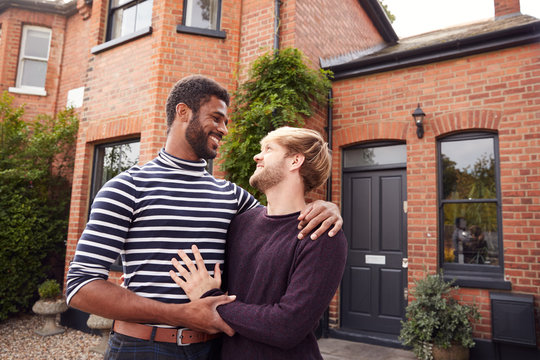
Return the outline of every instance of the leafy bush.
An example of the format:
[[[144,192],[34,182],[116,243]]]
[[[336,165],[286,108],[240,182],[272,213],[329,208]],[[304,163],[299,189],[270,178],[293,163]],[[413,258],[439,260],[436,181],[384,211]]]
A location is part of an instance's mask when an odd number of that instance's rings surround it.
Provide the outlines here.
[[[56,277],[59,281],[63,280],[63,270],[71,190],[70,179],[72,172],[75,140],[78,128],[78,120],[73,111],[69,109],[59,112],[56,117],[39,116],[35,121],[23,121],[24,107],[12,107],[12,98],[5,91],[0,99],[0,271],[0,320],[6,319],[9,314],[27,310],[36,296],[37,285],[45,278]],[[55,271],[52,265],[56,265],[60,270]]]
[[[475,306],[463,305],[452,297],[459,288],[451,285],[453,284],[444,280],[442,274],[438,273],[413,282],[417,285],[413,294],[415,299],[409,303],[406,309],[406,321],[402,323],[400,339],[404,345],[413,346],[413,351],[419,359],[432,359],[431,349],[433,344],[447,349],[452,343],[458,343],[465,347],[471,348],[475,344],[472,337],[472,319],[478,320],[480,316]]]
[[[41,299],[54,299],[58,298],[61,294],[61,288],[58,282],[54,279],[50,279],[45,281],[38,287],[38,292]]]
[[[328,90],[332,87],[329,78],[332,73],[323,69],[316,70],[308,67],[300,50],[292,48],[287,48],[279,51],[267,53],[256,60],[251,67],[249,80],[240,86],[233,96],[234,102],[231,115],[232,123],[229,129],[229,134],[221,148],[223,161],[221,167],[228,179],[248,190],[262,201],[262,194],[249,185],[249,179],[255,169],[254,155],[260,152],[260,140],[269,132],[281,126],[303,126],[305,118],[311,116],[315,107],[321,104],[326,104]]]

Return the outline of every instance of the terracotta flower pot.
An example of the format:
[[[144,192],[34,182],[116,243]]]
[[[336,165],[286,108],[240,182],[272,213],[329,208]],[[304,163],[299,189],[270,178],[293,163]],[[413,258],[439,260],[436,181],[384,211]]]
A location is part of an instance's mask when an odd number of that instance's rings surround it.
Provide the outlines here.
[[[459,344],[453,344],[446,349],[436,345],[433,345],[432,351],[433,359],[436,360],[469,360],[469,348],[463,346]]]

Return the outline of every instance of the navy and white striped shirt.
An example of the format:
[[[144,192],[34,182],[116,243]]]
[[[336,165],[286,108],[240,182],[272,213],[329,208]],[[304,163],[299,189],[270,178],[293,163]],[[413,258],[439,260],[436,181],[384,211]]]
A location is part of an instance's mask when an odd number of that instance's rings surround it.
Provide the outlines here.
[[[141,167],[135,166],[112,179],[100,190],[94,201],[88,223],[78,243],[74,259],[70,264],[67,280],[67,303],[81,287],[94,280],[108,278],[109,269],[117,257],[121,255],[124,273],[124,284],[128,289],[141,296],[168,303],[188,303],[188,298],[169,276],[169,270],[174,270],[170,261],[172,257],[177,257],[178,248],[191,254],[191,245],[196,244],[200,250],[208,270],[212,273],[216,262],[223,264],[226,235],[230,222],[235,215],[260,204],[245,190],[228,181],[216,179],[205,170],[206,161],[186,161],[172,156],[161,150],[158,157]]]

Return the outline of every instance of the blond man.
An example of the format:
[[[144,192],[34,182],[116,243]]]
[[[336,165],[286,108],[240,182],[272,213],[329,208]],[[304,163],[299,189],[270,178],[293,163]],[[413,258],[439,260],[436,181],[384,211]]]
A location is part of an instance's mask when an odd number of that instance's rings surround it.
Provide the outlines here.
[[[343,274],[347,251],[347,243],[342,230],[332,239],[326,233],[316,241],[299,241],[296,220],[299,214],[306,206],[305,194],[323,184],[328,178],[331,166],[331,158],[328,146],[318,132],[306,129],[283,127],[269,133],[261,142],[261,152],[253,157],[258,166],[250,179],[250,184],[265,193],[269,204],[266,208],[258,207],[237,216],[232,222],[228,232],[226,271],[229,293],[237,296],[237,301],[217,307],[223,320],[236,332],[234,336],[223,338],[222,359],[322,359],[314,333],[319,320],[337,289]],[[173,258],[173,263],[183,278],[171,271],[171,276],[192,300],[209,296],[222,295],[220,270],[217,266],[214,277],[208,275],[202,258],[197,248],[193,246],[194,264],[184,252],[178,251],[187,269]]]

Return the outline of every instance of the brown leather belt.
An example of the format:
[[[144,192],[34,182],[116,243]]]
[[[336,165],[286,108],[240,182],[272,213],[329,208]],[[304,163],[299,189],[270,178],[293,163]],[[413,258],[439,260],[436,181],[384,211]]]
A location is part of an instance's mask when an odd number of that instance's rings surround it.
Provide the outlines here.
[[[113,331],[124,335],[146,340],[152,340],[152,333],[155,329],[153,340],[159,342],[175,343],[180,346],[204,342],[214,339],[220,336],[222,334],[216,334],[212,335],[192,330],[186,328],[180,329],[162,328],[116,320],[113,327]]]

